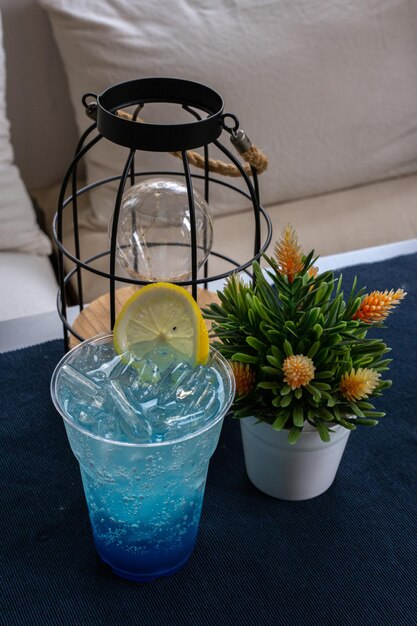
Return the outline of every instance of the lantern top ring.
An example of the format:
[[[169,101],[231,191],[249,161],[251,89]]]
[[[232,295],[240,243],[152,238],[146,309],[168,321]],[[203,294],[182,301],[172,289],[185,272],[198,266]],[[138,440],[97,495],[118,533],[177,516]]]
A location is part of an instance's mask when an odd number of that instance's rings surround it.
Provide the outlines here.
[[[173,78],[142,78],[114,85],[97,96],[97,128],[101,135],[116,144],[136,150],[167,152],[188,150],[206,145],[218,139],[223,129],[223,101],[220,95],[209,87],[195,82]],[[189,123],[169,124],[153,124],[126,119],[116,114],[118,110],[134,106],[142,106],[147,103],[164,103],[177,103],[184,107],[191,107],[207,113],[207,117],[198,120],[194,118]]]

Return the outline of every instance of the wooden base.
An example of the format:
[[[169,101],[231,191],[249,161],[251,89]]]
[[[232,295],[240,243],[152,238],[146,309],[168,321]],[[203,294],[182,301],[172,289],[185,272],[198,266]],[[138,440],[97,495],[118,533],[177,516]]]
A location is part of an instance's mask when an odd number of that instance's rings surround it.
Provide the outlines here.
[[[73,323],[73,330],[86,339],[90,338],[96,335],[110,331],[110,295],[107,293],[94,300],[82,310]],[[139,288],[130,286],[122,288],[116,290],[115,301],[116,317],[128,298],[132,296]],[[197,300],[201,309],[213,302],[220,302],[216,293],[203,289],[198,289]],[[78,339],[70,334],[70,346],[73,347],[79,343]],[[205,320],[209,330],[211,326],[211,321]]]

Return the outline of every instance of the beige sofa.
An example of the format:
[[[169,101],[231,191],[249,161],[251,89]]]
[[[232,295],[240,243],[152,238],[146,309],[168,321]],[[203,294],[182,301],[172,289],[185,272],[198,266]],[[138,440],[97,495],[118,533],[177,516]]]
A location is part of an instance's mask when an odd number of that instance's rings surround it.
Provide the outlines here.
[[[16,161],[25,184],[43,213],[49,233],[58,187],[82,129],[88,122],[79,98],[87,91],[99,92],[114,83],[141,76],[170,75],[204,82],[223,94],[227,110],[237,114],[249,137],[269,156],[270,166],[260,179],[261,198],[272,219],[275,237],[288,221],[297,228],[304,248],[314,248],[322,255],[417,237],[417,71],[416,4],[403,0],[351,0],[345,3],[327,3],[322,0],[254,3],[249,1],[209,3],[203,0],[194,3],[108,0],[89,2],[57,0],[0,0],[4,29],[7,76],[7,102]],[[214,198],[214,247],[241,261],[252,253],[253,219],[246,205],[220,195]],[[86,257],[106,248],[109,197],[86,201],[82,221],[82,249]],[[87,163],[86,177],[103,176],[118,167],[117,156],[105,151]],[[94,298],[104,288],[92,276],[87,289],[87,298]],[[71,238],[71,227],[67,225],[66,240]]]

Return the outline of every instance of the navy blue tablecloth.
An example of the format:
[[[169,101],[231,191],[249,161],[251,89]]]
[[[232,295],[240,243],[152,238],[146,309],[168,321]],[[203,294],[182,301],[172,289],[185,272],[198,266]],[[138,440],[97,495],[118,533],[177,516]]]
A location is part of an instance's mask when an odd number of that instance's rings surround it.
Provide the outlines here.
[[[259,492],[246,478],[238,422],[226,419],[218,448],[211,462],[197,547],[185,568],[175,576],[142,585],[116,578],[98,559],[93,546],[77,463],[69,448],[62,422],[49,400],[49,382],[54,367],[64,350],[61,340],[0,355],[0,393],[0,625],[144,625],[379,626],[414,626],[417,621],[417,320],[417,255],[410,255],[379,263],[351,268],[343,272],[347,287],[355,273],[368,290],[403,287],[409,295],[390,317],[384,334],[394,359],[389,375],[395,383],[377,404],[388,413],[376,428],[363,428],[352,433],[334,485],[323,495],[313,500],[293,503],[275,500]]]

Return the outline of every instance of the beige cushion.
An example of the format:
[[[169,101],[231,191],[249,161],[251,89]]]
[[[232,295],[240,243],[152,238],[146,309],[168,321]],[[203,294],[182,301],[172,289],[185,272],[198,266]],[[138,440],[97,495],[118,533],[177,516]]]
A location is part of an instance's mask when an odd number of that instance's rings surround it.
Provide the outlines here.
[[[43,256],[29,256],[23,253],[11,252],[1,252],[0,257],[0,283],[1,287],[0,308],[0,321],[38,314],[51,311],[56,311],[57,286],[54,274],[49,259]]]
[[[313,249],[321,256],[370,247],[393,242],[417,238],[417,175],[400,178],[315,197],[268,207],[273,227],[273,245],[286,223],[291,223],[297,230],[300,242],[306,252]],[[218,236],[217,241],[229,250],[230,256],[242,261],[251,253],[252,247],[253,217],[249,211],[237,216],[220,217],[216,221],[215,232]],[[268,252],[272,253],[272,246]]]
[[[10,127],[6,112],[5,95],[6,83],[5,56],[3,46],[2,24],[0,19],[0,251],[13,251],[44,255],[50,254],[51,250],[50,242],[46,236],[40,229],[36,221],[35,215],[31,201],[21,179],[20,174],[13,161],[14,157],[10,139]],[[1,263],[4,265],[5,261],[3,256]]]
[[[304,0],[265,2],[210,0],[159,2],[152,0],[97,0],[89,2],[82,0],[40,0],[40,4],[48,11],[69,80],[71,95],[80,132],[89,122],[79,99],[88,91],[99,92],[112,84],[139,77],[158,75],[179,76],[208,84],[224,96],[226,110],[237,114],[243,127],[252,139],[270,158],[270,167],[261,180],[262,202],[269,205],[417,171],[416,119],[417,115],[417,44],[414,25],[417,19],[417,3],[401,0],[328,3],[323,0]],[[89,155],[87,173],[90,181],[122,171],[122,151],[103,140]],[[103,188],[92,197],[93,218],[99,226],[106,227],[114,199],[114,192]],[[213,213],[237,211],[243,207],[242,199],[213,192]],[[140,154],[142,168],[154,167],[156,161],[148,154]],[[158,119],[166,121],[173,113],[158,112]],[[143,115],[148,122],[153,118],[144,108]]]
[[[285,223],[292,223],[296,228],[305,251],[314,248],[320,256],[358,249],[417,237],[417,175],[400,178],[297,201],[267,207],[273,224],[273,238],[269,253],[273,252],[273,246]],[[253,255],[253,233],[254,227],[253,214],[247,211],[238,215],[220,216],[214,220],[214,249],[242,263],[248,260]],[[93,229],[84,224],[80,230],[81,247],[84,258],[108,249],[107,229]],[[108,290],[108,281],[84,271],[84,296],[87,302]],[[56,200],[59,189],[55,188],[37,191],[36,199],[43,208],[50,223],[56,206]],[[231,266],[213,257],[209,269],[211,275],[227,271]],[[66,219],[64,242],[67,247],[73,250],[72,224],[70,219]],[[108,256],[94,266],[108,272]]]

